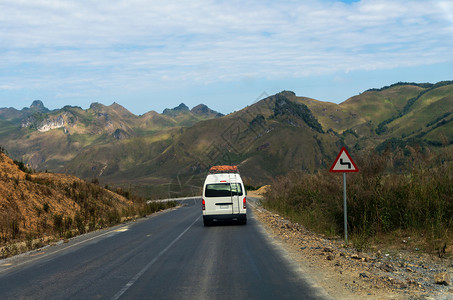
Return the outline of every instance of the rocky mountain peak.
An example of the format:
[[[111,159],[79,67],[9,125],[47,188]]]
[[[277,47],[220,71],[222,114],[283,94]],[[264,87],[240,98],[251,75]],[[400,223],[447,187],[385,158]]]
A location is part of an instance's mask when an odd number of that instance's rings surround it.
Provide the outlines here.
[[[298,126],[300,125],[298,120],[303,120],[308,126],[317,131],[321,133],[324,133],[322,126],[309,108],[305,104],[301,103],[294,102],[288,99],[287,96],[290,96],[292,92],[288,93],[283,93],[283,92],[274,96],[275,100],[274,114],[273,118],[278,118],[294,126]]]
[[[190,109],[183,103],[182,103],[177,107],[173,109],[177,110],[186,111]]]
[[[36,100],[31,104],[30,108],[45,108],[43,102],[40,100]]]
[[[220,117],[224,115],[211,109],[207,106],[203,104],[199,104],[191,109],[191,112],[196,115],[204,117]]]
[[[107,107],[112,111],[113,111],[119,115],[120,116],[125,118],[129,117],[133,117],[134,116],[131,112],[121,105],[115,102],[109,106]]]
[[[163,111],[163,113],[164,115],[173,116],[180,114],[178,113],[190,112],[189,108],[183,103],[180,104],[180,105],[172,109],[168,109],[168,108]]]
[[[285,91],[281,91],[281,92],[277,94],[282,95],[287,97],[296,96],[296,94],[292,91],[284,90]]]
[[[41,100],[34,100],[29,109],[30,111],[35,112],[41,112],[45,113],[50,111],[46,108]],[[24,110],[28,110],[26,107]]]
[[[106,106],[100,103],[96,102],[95,102],[90,105],[90,109],[96,112],[102,111],[106,109],[105,108]]]

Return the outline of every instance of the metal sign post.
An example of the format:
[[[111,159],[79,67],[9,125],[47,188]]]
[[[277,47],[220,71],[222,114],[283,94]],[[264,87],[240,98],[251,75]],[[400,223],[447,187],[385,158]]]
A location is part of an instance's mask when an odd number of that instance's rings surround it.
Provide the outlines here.
[[[347,221],[347,201],[346,182],[346,172],[343,172],[343,187],[344,205],[344,225],[345,239],[345,243],[348,244],[348,240]]]
[[[346,178],[346,172],[357,172],[359,171],[357,167],[344,146],[340,151],[335,161],[330,169],[330,172],[343,172],[343,187],[344,209],[344,223],[345,239],[345,243],[348,244],[347,218],[347,201]]]

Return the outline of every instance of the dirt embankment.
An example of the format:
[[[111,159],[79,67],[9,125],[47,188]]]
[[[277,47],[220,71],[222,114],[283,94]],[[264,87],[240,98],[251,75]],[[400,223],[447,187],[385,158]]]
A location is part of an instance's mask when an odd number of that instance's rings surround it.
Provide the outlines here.
[[[294,260],[320,285],[335,299],[453,299],[453,287],[451,280],[453,273],[453,258],[439,258],[438,256],[416,252],[379,250],[374,253],[364,253],[345,246],[342,239],[330,239],[314,233],[305,228],[261,207],[258,200],[255,205],[250,205],[253,209],[255,218],[263,224],[266,231],[270,236],[280,242]],[[249,197],[259,197],[260,191],[249,193]]]
[[[99,218],[105,223],[109,222],[108,216],[115,217],[111,211],[125,209],[131,206],[132,202],[121,196],[97,186],[70,175],[45,173],[28,173],[20,169],[18,164],[13,162],[6,154],[0,152],[0,256],[6,257],[23,251],[39,247],[51,236],[71,235],[84,232],[92,227],[100,226]],[[29,245],[23,249],[19,249],[13,243],[27,240]],[[22,169],[27,167],[22,165]]]

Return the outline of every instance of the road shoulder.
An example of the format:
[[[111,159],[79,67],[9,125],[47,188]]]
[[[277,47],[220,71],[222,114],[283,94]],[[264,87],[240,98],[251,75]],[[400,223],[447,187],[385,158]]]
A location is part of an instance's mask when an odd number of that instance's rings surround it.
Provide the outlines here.
[[[409,257],[391,257],[384,255],[378,258],[375,254],[360,253],[344,246],[341,240],[332,240],[309,231],[297,223],[293,223],[279,215],[268,211],[259,205],[259,201],[249,201],[255,219],[261,223],[267,235],[282,246],[293,261],[334,299],[453,299],[453,287],[434,283],[434,276],[445,271],[452,274],[453,265],[451,260],[433,261],[428,257],[423,258],[419,256]]]

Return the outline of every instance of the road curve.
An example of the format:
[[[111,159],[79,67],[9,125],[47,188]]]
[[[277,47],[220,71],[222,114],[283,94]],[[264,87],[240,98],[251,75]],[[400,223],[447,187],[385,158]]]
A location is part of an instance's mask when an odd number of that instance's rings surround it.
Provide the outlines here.
[[[235,299],[321,299],[326,297],[324,291],[312,285],[291,266],[274,245],[265,237],[259,224],[253,218],[249,208],[248,225],[232,225],[226,224],[204,228],[201,216],[200,199],[185,200],[181,208],[102,231],[95,232],[72,239],[67,243],[32,252],[10,259],[0,261],[0,299],[7,299]]]

